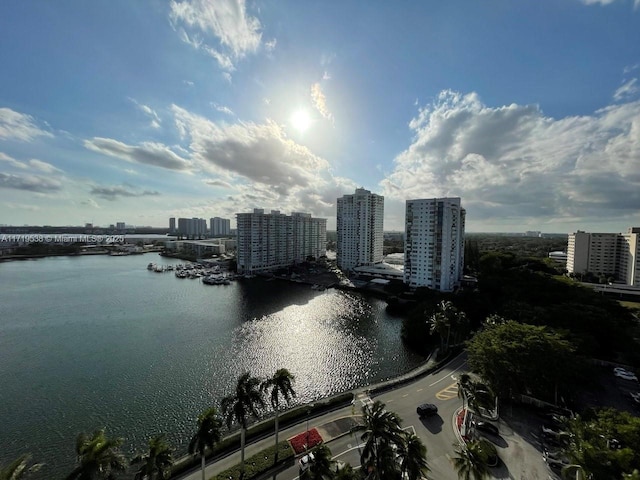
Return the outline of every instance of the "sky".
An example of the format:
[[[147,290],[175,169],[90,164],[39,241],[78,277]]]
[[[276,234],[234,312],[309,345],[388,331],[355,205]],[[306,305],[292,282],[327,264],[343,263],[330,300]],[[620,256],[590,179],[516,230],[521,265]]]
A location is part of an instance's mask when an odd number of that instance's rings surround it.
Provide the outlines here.
[[[117,223],[168,227],[168,217],[230,218],[233,228],[236,214],[259,209],[309,213],[328,220],[328,230],[335,229],[336,199],[361,187],[385,197],[384,230],[403,230],[406,199],[460,197],[467,212],[467,232],[575,231],[624,232],[631,226],[640,226],[640,0],[472,0],[423,1],[135,0],[86,1],[82,0],[0,2],[0,225],[105,225]]]

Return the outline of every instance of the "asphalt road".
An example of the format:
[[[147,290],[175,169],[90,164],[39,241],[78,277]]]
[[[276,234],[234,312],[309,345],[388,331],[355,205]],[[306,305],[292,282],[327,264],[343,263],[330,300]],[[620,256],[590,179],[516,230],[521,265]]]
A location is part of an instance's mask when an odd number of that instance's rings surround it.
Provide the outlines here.
[[[370,397],[384,403],[387,409],[398,414],[402,420],[403,428],[413,430],[427,447],[427,460],[430,468],[429,479],[446,480],[459,480],[449,460],[458,441],[454,431],[453,420],[455,412],[463,405],[457,394],[457,376],[466,370],[465,356],[461,354],[436,372],[414,381],[404,386]],[[496,446],[502,462],[499,467],[492,469],[492,478],[530,480],[555,478],[542,459],[540,448],[535,434],[540,428],[539,420],[525,411],[510,407],[496,424],[500,430],[500,436],[494,438],[488,437]],[[327,442],[335,459],[351,464],[354,468],[360,465],[361,431],[347,434]],[[336,419],[360,413],[360,405],[346,407],[309,420],[309,429]],[[240,462],[240,453],[236,452],[206,466],[206,479]],[[419,419],[415,409],[421,403],[434,403],[438,408],[438,414],[429,418]],[[247,446],[245,455],[248,457],[273,444],[275,439],[271,436]],[[280,431],[279,439],[286,439],[306,431],[306,421]],[[299,474],[298,462],[271,478],[282,480],[296,480]],[[180,478],[186,480],[201,480],[201,470],[194,470]]]

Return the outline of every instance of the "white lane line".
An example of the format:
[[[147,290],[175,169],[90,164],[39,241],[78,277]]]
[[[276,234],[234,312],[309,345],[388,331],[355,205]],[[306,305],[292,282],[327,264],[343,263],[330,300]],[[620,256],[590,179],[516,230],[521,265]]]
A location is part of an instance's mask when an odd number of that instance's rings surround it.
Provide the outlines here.
[[[407,397],[409,394],[408,393],[401,396],[404,398]]]
[[[461,364],[459,367],[449,374],[448,374],[439,380],[436,381],[429,385],[429,387],[433,386],[439,383],[444,380],[449,379],[450,375],[454,373],[459,370],[462,366]]]
[[[424,388],[420,388],[415,391],[420,392],[423,390],[423,389]]]

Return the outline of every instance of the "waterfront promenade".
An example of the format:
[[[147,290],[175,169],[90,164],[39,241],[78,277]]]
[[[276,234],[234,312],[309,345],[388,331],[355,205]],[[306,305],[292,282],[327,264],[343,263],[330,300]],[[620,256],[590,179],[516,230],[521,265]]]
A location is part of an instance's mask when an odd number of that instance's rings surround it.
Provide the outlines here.
[[[373,400],[381,400],[387,409],[396,413],[403,419],[403,428],[414,431],[427,447],[427,458],[430,469],[428,478],[442,480],[457,480],[457,475],[451,465],[454,445],[460,439],[455,420],[462,402],[457,395],[457,376],[466,371],[466,358],[462,353],[428,375],[424,372],[431,367],[426,365],[396,379],[357,390],[353,394],[367,394]],[[497,448],[501,464],[492,470],[492,478],[533,479],[551,479],[556,478],[543,461],[535,436],[529,434],[538,427],[535,419],[524,410],[511,407],[502,416],[497,424],[500,430],[500,437],[492,439]],[[287,439],[313,428],[317,428],[336,459],[359,467],[362,444],[360,440],[361,431],[354,432],[348,427],[354,423],[345,419],[357,420],[361,407],[359,400],[355,405],[351,405],[308,419],[280,431],[279,439]],[[237,451],[206,465],[207,479],[239,463],[240,455]],[[246,444],[246,458],[274,444],[274,435]],[[416,413],[416,406],[426,402],[438,405],[438,416],[419,419]],[[295,480],[299,474],[298,461],[271,478],[286,480]],[[183,480],[201,480],[201,472],[199,468],[177,477]]]

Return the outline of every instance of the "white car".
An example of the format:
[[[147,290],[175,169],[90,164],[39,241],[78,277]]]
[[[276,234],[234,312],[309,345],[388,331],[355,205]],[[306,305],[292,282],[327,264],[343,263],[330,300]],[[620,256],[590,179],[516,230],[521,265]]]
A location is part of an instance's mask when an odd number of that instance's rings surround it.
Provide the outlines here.
[[[625,380],[635,381],[637,382],[638,380],[637,376],[634,374],[630,372],[623,369],[621,370],[614,370],[614,375]]]
[[[313,453],[311,452],[301,457],[299,461],[300,465],[300,469],[303,471],[307,470],[312,462],[313,462],[315,458]]]
[[[613,369],[614,373],[632,374],[634,373],[622,367],[616,367]]]

